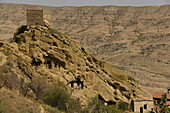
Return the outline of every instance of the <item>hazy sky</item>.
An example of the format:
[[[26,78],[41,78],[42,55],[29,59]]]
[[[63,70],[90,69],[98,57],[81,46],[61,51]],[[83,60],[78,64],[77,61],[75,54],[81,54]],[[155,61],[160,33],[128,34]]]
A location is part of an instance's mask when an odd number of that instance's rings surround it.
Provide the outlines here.
[[[87,6],[91,5],[89,6],[96,5],[94,6],[109,5],[128,6],[144,6],[153,5],[151,6],[156,5],[163,5],[170,4],[170,0],[0,0],[0,3],[13,3],[30,4],[42,5],[55,6]]]

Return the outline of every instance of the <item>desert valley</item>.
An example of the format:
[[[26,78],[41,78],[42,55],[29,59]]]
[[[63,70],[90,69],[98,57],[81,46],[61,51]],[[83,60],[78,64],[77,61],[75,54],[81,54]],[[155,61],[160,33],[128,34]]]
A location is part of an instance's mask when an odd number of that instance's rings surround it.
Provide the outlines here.
[[[120,101],[128,104],[127,113],[140,110],[140,113],[147,113],[146,109],[153,110],[153,100],[158,98],[157,92],[167,92],[170,87],[170,5],[160,6],[131,7],[129,6],[91,6],[73,7],[69,6],[65,7],[56,7],[16,4],[0,3],[0,89],[0,101],[0,105],[6,104],[13,107],[7,110],[5,106],[0,107],[0,113],[3,108],[5,113],[15,112],[22,113],[26,111],[29,113],[59,113],[60,111],[70,113],[89,113],[93,110],[87,107],[89,99],[97,96],[106,105],[119,105]],[[57,109],[57,112],[53,106],[55,104],[45,105],[49,103],[46,97],[46,93],[50,93],[49,89],[55,84],[64,84],[61,89],[68,91],[71,96],[71,102],[79,102],[82,107],[82,111],[78,111],[76,107],[78,103],[73,106],[66,102],[71,109],[67,108],[65,104]],[[33,14],[42,16],[37,23],[29,20],[34,16]],[[122,111],[106,111],[104,107],[99,113],[113,113]],[[137,103],[144,100],[148,103],[142,103],[142,107]],[[15,106],[11,101],[18,103]],[[166,97],[170,99],[169,92]],[[130,107],[133,101],[133,108]],[[23,105],[23,109],[19,108]],[[35,16],[34,18],[39,18]]]

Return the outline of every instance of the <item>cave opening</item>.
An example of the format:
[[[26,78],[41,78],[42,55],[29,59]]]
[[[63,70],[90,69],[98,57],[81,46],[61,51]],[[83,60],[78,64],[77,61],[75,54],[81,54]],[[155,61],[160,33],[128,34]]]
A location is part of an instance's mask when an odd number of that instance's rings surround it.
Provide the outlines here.
[[[47,62],[47,67],[48,69],[52,69],[52,63],[49,59]]]
[[[116,105],[116,102],[110,101],[105,101],[105,99],[100,95],[98,95],[99,100],[103,101],[105,104],[106,105]]]
[[[33,66],[40,66],[42,63],[42,61],[38,60],[37,62],[34,58],[31,63]]]
[[[84,82],[82,81],[80,76],[79,75],[76,79],[68,83],[71,84],[71,88],[78,89],[79,89],[79,90],[84,88]]]

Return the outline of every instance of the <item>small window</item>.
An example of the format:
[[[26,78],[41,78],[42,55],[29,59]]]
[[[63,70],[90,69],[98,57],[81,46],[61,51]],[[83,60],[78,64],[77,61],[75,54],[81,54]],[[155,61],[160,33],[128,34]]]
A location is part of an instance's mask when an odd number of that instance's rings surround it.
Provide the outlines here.
[[[144,109],[147,109],[147,104],[144,104]]]

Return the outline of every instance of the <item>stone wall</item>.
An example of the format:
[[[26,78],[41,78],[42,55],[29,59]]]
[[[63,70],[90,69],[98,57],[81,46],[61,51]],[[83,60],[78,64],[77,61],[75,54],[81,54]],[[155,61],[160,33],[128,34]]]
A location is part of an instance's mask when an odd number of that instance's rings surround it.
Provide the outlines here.
[[[33,25],[42,25],[43,26],[44,25],[43,18],[43,10],[27,10],[27,24],[28,26]]]
[[[153,103],[153,101],[135,101],[134,104],[134,112],[137,113],[142,113],[142,112],[140,112],[141,107],[143,110],[143,113],[149,113],[147,112],[151,111],[154,106]],[[146,109],[145,107],[146,105]]]

